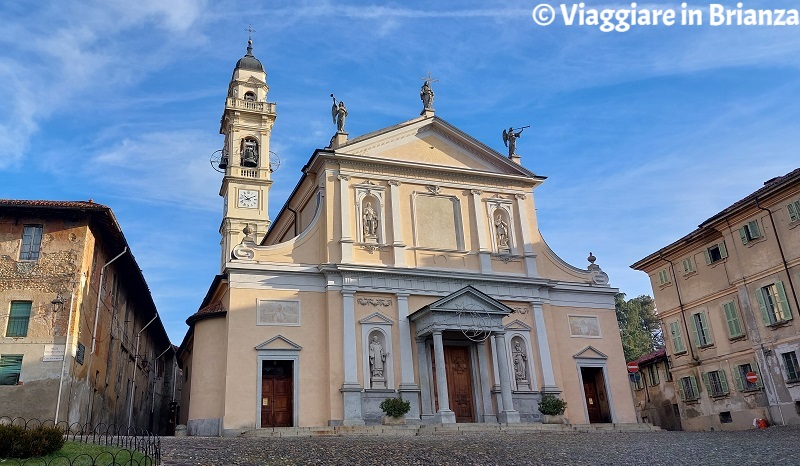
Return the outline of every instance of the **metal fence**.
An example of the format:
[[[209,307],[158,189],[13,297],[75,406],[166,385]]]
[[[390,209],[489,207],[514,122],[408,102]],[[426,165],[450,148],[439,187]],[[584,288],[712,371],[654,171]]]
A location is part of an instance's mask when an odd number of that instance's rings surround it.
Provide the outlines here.
[[[11,425],[21,427],[27,430],[35,429],[39,427],[55,427],[63,432],[66,441],[114,447],[120,450],[113,452],[102,452],[94,456],[83,454],[71,459],[56,453],[56,457],[50,460],[34,459],[5,459],[0,462],[29,466],[134,466],[159,466],[161,462],[161,451],[160,438],[146,430],[137,428],[103,423],[92,426],[86,424],[62,422],[56,423],[51,420],[26,419],[18,417],[14,418],[4,416],[0,416],[0,425]],[[133,459],[135,453],[140,454],[143,458]]]

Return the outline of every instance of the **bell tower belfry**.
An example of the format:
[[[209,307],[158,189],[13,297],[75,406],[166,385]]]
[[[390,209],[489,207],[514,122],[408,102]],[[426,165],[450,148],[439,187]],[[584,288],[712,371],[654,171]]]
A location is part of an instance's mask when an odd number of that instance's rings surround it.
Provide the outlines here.
[[[225,171],[219,194],[224,198],[223,219],[220,227],[222,254],[221,268],[231,257],[232,248],[241,242],[245,226],[249,226],[258,244],[263,238],[270,224],[268,213],[268,196],[271,185],[270,146],[270,135],[276,116],[275,103],[267,102],[268,86],[266,82],[266,73],[262,64],[252,53],[252,40],[248,40],[247,54],[237,62],[230,82],[223,115],[221,119],[220,132],[225,137],[219,169]]]

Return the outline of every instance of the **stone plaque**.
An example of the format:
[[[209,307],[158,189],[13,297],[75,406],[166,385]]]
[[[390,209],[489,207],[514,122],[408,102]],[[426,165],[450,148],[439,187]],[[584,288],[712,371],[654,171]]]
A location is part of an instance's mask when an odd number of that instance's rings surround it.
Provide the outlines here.
[[[42,361],[44,362],[53,361],[62,361],[64,358],[64,353],[67,345],[51,345],[44,345],[44,353]]]
[[[599,319],[595,316],[569,316],[569,325],[571,336],[576,337],[601,338]]]
[[[459,249],[460,225],[460,212],[455,199],[448,197],[418,196],[416,200],[416,208],[415,217],[418,246],[430,248],[454,250]]]
[[[268,300],[259,300],[257,306],[257,325],[271,325],[300,326],[300,301]]]

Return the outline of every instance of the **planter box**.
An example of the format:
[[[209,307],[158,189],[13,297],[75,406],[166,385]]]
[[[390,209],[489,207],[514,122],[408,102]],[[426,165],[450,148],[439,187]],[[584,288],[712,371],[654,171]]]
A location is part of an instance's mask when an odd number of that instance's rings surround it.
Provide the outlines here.
[[[405,425],[406,421],[405,417],[392,417],[385,415],[384,415],[382,419],[382,424],[385,425]]]
[[[563,424],[564,420],[563,415],[548,415],[544,414],[542,415],[543,419],[543,423],[546,424]]]

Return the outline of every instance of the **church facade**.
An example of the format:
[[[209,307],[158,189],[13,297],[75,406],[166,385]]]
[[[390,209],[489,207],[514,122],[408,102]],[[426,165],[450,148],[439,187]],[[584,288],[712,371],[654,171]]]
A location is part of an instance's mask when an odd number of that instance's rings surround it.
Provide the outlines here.
[[[340,102],[331,110],[338,129],[327,147],[314,151],[293,191],[273,221],[268,219],[268,199],[271,183],[269,143],[277,106],[267,101],[266,73],[250,48],[234,70],[219,131],[226,137],[219,166],[225,172],[220,192],[225,204],[221,228],[221,273],[216,276],[199,310],[186,321],[190,326],[179,352],[185,375],[182,421],[193,435],[232,435],[253,429],[284,426],[362,425],[382,422],[381,401],[395,396],[410,401],[407,423],[499,423],[541,422],[538,403],[544,393],[554,393],[569,403],[565,416],[571,423],[636,422],[614,308],[615,290],[592,256],[586,269],[570,266],[549,249],[538,230],[533,192],[545,179],[522,166],[513,149],[515,134],[511,128],[509,156],[504,156],[435,115],[429,80],[420,93],[424,107],[419,117],[352,139],[346,132],[346,107]]]

